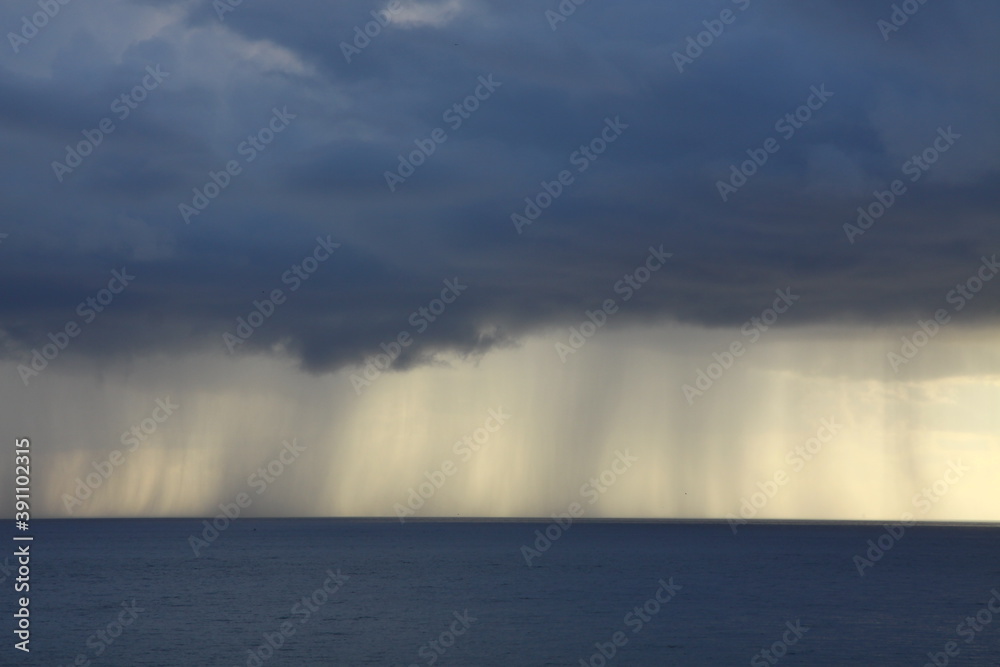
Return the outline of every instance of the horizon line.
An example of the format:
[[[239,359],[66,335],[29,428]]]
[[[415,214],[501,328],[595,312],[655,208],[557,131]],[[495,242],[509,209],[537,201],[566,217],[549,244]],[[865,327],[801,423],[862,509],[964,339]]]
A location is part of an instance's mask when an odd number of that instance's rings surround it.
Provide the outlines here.
[[[690,524],[728,524],[734,521],[742,525],[879,525],[889,523],[904,523],[900,518],[890,519],[804,519],[794,518],[772,519],[714,518],[664,518],[628,517],[589,518],[572,518],[572,523],[667,523]],[[549,523],[556,519],[552,516],[519,516],[515,517],[445,516],[407,517],[404,522],[393,516],[363,516],[239,516],[229,520],[233,522],[241,520],[299,520],[404,523]],[[45,521],[142,520],[198,521],[215,519],[214,516],[109,516],[32,518],[33,522]],[[967,526],[1000,527],[1000,521],[978,521],[944,520],[928,521],[912,520],[905,523],[914,526]]]

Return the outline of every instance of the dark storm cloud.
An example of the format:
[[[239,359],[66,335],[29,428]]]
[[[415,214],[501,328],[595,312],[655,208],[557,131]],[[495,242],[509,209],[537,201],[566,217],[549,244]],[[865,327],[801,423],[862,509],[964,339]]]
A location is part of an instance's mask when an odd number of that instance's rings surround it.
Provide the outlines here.
[[[106,286],[112,270],[124,267],[137,278],[74,340],[71,354],[107,355],[226,348],[221,337],[276,287],[289,297],[238,350],[288,350],[315,371],[359,361],[412,326],[410,315],[441,294],[443,281],[456,278],[469,288],[418,336],[398,365],[427,361],[437,350],[475,354],[549,328],[574,324],[613,293],[613,284],[662,244],[674,258],[624,306],[617,321],[671,319],[714,326],[736,326],[769,304],[775,289],[791,286],[802,297],[787,322],[908,322],[928,315],[998,247],[996,27],[1000,10],[990,2],[928,3],[885,39],[876,21],[891,18],[891,2],[586,2],[553,31],[544,12],[558,2],[414,2],[347,62],[342,48],[382,5],[363,2],[244,2],[219,19],[212,3],[92,3],[68,6],[25,45],[0,55],[0,127],[5,159],[0,167],[5,216],[0,272],[6,292],[0,311],[5,354],[20,360],[78,315],[77,305]],[[565,168],[575,181],[519,235],[510,218]],[[908,188],[881,219],[850,243],[845,229],[895,178]],[[383,175],[439,127],[448,137],[393,193]],[[781,148],[724,202],[716,184],[771,137]],[[116,128],[60,183],[51,166],[108,116]],[[216,198],[187,224],[179,209],[232,159],[241,169]],[[581,174],[569,156],[617,117],[628,128]],[[282,276],[312,252],[318,237],[342,244],[294,293]],[[910,157],[933,145],[941,127],[961,135],[915,183],[901,169]],[[123,119],[110,109],[157,64],[169,74]],[[774,124],[822,88],[833,93],[791,137],[784,137]],[[500,84],[456,130],[442,115],[492,76]],[[679,72],[675,57],[725,9],[734,20]],[[997,314],[999,284],[986,286],[967,310],[969,320]],[[243,143],[277,115],[287,124],[262,151]],[[0,26],[16,33],[35,3],[6,4]]]

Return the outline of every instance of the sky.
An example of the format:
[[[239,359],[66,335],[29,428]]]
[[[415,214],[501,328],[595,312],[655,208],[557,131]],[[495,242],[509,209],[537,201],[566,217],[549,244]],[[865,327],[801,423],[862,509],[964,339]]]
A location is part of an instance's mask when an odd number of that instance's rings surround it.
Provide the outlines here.
[[[213,516],[240,500],[243,516],[546,517],[579,508],[585,518],[658,518],[1000,521],[1000,390],[998,221],[1000,137],[996,3],[722,0],[704,2],[412,0],[392,2],[98,0],[65,4],[16,0],[0,7],[0,116],[2,221],[0,225],[0,414],[6,439],[31,438],[33,511],[36,517]],[[0,493],[10,498],[15,475],[4,472]]]

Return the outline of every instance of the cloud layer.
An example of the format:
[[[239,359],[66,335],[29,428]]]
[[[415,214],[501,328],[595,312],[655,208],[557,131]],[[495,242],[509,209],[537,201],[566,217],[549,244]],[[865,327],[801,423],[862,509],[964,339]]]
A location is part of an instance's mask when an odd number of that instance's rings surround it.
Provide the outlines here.
[[[222,14],[209,2],[101,2],[66,5],[29,39],[11,41],[0,57],[0,187],[5,205],[0,273],[7,294],[0,307],[0,333],[6,358],[22,362],[73,321],[82,328],[66,354],[118,359],[161,352],[226,352],[225,338],[279,289],[285,298],[236,349],[290,354],[314,372],[360,362],[406,332],[413,338],[396,363],[403,368],[442,353],[476,354],[538,332],[577,323],[609,297],[623,301],[615,286],[661,245],[673,257],[624,303],[615,323],[674,321],[702,326],[737,326],[772,303],[776,289],[790,288],[801,296],[786,323],[908,324],[954,305],[954,295],[998,249],[998,169],[997,6],[988,2],[924,5],[897,30],[885,31],[892,6],[862,2],[713,2],[684,7],[662,2],[584,3],[563,21],[552,19],[558,3],[452,1],[403,2],[399,9],[363,2],[243,3]],[[996,319],[1000,287],[988,285],[965,300],[967,322]],[[36,3],[5,4],[0,25],[18,35]],[[102,295],[115,269],[136,276],[120,294]],[[868,229],[851,232],[861,206],[875,213],[893,200]],[[439,303],[447,280],[467,286],[452,303]],[[323,243],[340,245],[327,259],[314,253]]]

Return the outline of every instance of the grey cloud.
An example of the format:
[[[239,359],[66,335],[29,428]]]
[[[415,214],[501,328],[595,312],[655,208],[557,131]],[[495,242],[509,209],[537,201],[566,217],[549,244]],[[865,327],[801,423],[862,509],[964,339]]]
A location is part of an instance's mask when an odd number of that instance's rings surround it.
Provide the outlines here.
[[[242,347],[247,350],[289,350],[314,372],[359,362],[410,325],[408,316],[439,293],[441,281],[459,275],[470,288],[398,361],[399,368],[426,361],[442,350],[474,355],[551,327],[568,326],[613,293],[614,283],[643,260],[648,246],[664,244],[675,258],[622,309],[621,322],[669,319],[711,326],[735,326],[765,306],[774,289],[793,285],[803,296],[787,322],[904,323],[933,312],[956,283],[972,275],[983,256],[997,252],[997,46],[990,30],[1000,17],[992,3],[928,4],[886,42],[875,25],[892,3],[754,2],[681,74],[671,55],[731,2],[679,7],[656,2],[586,3],[553,33],[542,13],[555,2],[471,3],[444,26],[388,27],[348,64],[339,47],[378,5],[362,2],[244,3],[220,22],[208,2],[172,4],[177,20],[148,21],[141,37],[108,39],[122,4],[138,18],[168,5],[104,1],[73,7],[86,21],[60,16],[21,52],[0,55],[0,136],[6,157],[0,178],[7,213],[0,276],[8,290],[0,314],[5,355],[21,360],[75,314],[75,305],[101,288],[110,269],[127,265],[139,278],[74,345],[70,353],[113,357],[162,350],[221,350],[222,336],[323,234],[343,245]],[[173,75],[60,184],[50,166],[105,115],[112,98],[133,86],[146,65],[160,62]],[[951,126],[963,136],[871,229],[850,245],[842,228],[900,173],[903,162],[932,143],[938,128]],[[509,218],[570,163],[570,153],[599,134],[605,118],[620,116],[630,127],[520,236]],[[720,200],[715,183],[775,133],[775,121],[797,108],[820,83],[836,93],[727,203]],[[177,210],[237,153],[239,143],[265,125],[273,108],[287,106],[298,117],[188,225]],[[392,194],[383,173],[439,126],[449,138]],[[453,132],[441,114],[491,72],[504,84]],[[970,322],[996,316],[1000,284],[986,287],[966,311]],[[3,8],[0,26],[17,26],[24,8]]]

